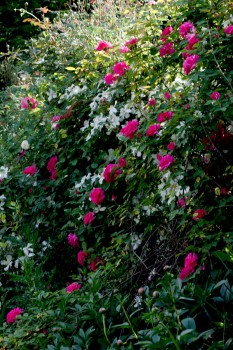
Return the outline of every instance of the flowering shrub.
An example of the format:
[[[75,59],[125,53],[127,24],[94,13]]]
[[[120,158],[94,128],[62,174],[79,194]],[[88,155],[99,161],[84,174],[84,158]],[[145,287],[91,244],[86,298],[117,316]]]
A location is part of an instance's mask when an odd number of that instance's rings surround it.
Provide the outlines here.
[[[57,16],[43,35],[30,41],[28,50],[15,56],[19,82],[0,92],[2,106],[1,112],[0,217],[0,235],[2,324],[0,337],[5,349],[48,348],[95,348],[96,344],[103,349],[115,349],[119,344],[126,348],[195,349],[204,347],[225,348],[231,346],[231,315],[228,307],[232,299],[232,219],[232,168],[233,150],[231,48],[231,7],[228,2],[221,2],[218,6],[201,3],[194,8],[190,3],[171,2],[167,3],[153,2],[141,4],[109,1],[98,1],[91,14],[86,17],[70,10]],[[25,311],[14,325],[5,322],[7,312],[17,303]],[[35,96],[37,101],[24,100],[24,107],[19,107],[24,96]]]

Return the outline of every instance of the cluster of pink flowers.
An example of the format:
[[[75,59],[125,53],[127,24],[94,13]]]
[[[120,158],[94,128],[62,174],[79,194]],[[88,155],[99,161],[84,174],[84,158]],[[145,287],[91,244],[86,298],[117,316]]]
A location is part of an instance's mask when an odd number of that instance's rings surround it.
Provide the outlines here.
[[[152,137],[156,135],[157,134],[160,127],[160,124],[154,124],[152,125],[151,125],[147,128],[146,135]]]
[[[77,248],[78,248],[80,243],[78,237],[77,238],[76,234],[72,233],[69,233],[67,238],[68,240],[69,245],[76,249]]]
[[[130,139],[134,138],[135,133],[138,129],[139,122],[137,122],[139,121],[135,119],[131,121],[128,121],[126,125],[120,130],[120,133],[125,136],[125,137]]]
[[[136,46],[138,41],[138,39],[134,37],[124,43],[123,46],[120,47],[120,53],[126,53],[132,50],[129,49],[132,48]]]
[[[113,67],[114,74],[110,73],[109,73],[104,76],[104,80],[106,84],[110,85],[117,81],[117,78],[120,76],[124,76],[125,72],[131,68],[126,64],[126,63],[122,61],[123,62],[117,62]]]
[[[168,38],[172,32],[173,30],[174,29],[170,26],[166,27],[166,29],[165,27],[160,36],[161,41],[164,43],[163,45],[159,47],[160,56],[163,57],[173,54],[175,51],[173,42],[167,42]]]
[[[210,96],[212,100],[217,100],[221,98],[219,97],[221,97],[219,92],[216,91],[212,93],[211,92]]]
[[[170,120],[172,118],[173,114],[173,112],[171,111],[166,111],[168,112],[163,112],[158,115],[157,120],[159,123],[162,123],[166,120]]]
[[[67,286],[66,288],[66,292],[68,293],[72,293],[73,291],[81,289],[82,285],[76,282],[73,282],[73,283]]]
[[[225,28],[224,27],[224,32],[228,35],[229,35],[233,34],[233,25],[231,25],[229,26]]]
[[[189,21],[187,21],[182,24],[179,29],[180,34],[182,38],[187,40],[188,44],[185,48],[185,52],[182,53],[182,55],[185,59],[183,63],[184,74],[188,75],[196,66],[197,63],[200,57],[196,54],[192,54],[190,51],[194,50],[194,45],[199,42],[199,40],[196,36],[196,29],[194,25]]]
[[[97,47],[96,46],[96,51],[103,51],[103,50],[105,51],[113,47],[114,46],[110,43],[105,41],[101,41],[101,43],[100,41]]]
[[[172,141],[167,145],[167,149],[171,151],[175,149],[175,143],[176,142]]]
[[[207,216],[207,213],[205,209],[196,209],[198,210],[194,211],[193,216],[192,215],[193,220],[198,220],[202,219],[206,214]]]
[[[154,106],[156,102],[155,98],[150,98],[148,101],[148,105],[153,106]]]
[[[172,42],[166,42],[164,45],[159,48],[160,55],[161,57],[165,57],[165,56],[173,54],[175,52],[174,45]]]
[[[87,252],[85,252],[82,250],[78,252],[77,257],[77,261],[79,265],[84,266],[84,264],[86,261],[89,255],[89,253]]]
[[[57,174],[56,167],[58,159],[57,156],[54,156],[50,158],[47,165],[47,169],[51,174],[50,179],[52,180],[56,180],[57,176]]]
[[[184,268],[181,271],[179,275],[179,278],[182,280],[189,276],[190,274],[194,272],[197,265],[197,263],[198,257],[196,253],[188,253],[188,254],[185,258],[184,264]]]
[[[12,309],[6,316],[6,320],[8,324],[15,322],[17,316],[18,316],[23,313],[23,310],[20,308],[19,307]]]
[[[119,168],[119,164],[111,164],[111,163],[107,165],[104,170],[103,173],[104,180],[108,183],[114,182],[117,177],[121,174],[122,174],[122,170]]]
[[[21,108],[24,109],[30,109],[28,110],[34,109],[38,106],[38,102],[35,99],[28,96],[26,97],[21,100]]]
[[[93,222],[95,218],[94,212],[89,212],[85,214],[83,220],[84,224],[87,225],[91,224]]]
[[[175,160],[175,159],[172,155],[168,154],[164,156],[162,156],[158,154],[156,156],[159,162],[158,165],[159,171],[162,171],[170,166]]]
[[[99,205],[104,201],[105,196],[104,194],[104,190],[101,188],[95,188],[91,191],[90,195],[90,199],[94,204]]]
[[[38,171],[35,165],[31,165],[31,166],[26,167],[23,172],[25,175],[29,175],[32,176]]]
[[[168,38],[173,31],[173,30],[172,26],[167,26],[169,27],[165,27],[160,36],[161,41],[166,42]]]

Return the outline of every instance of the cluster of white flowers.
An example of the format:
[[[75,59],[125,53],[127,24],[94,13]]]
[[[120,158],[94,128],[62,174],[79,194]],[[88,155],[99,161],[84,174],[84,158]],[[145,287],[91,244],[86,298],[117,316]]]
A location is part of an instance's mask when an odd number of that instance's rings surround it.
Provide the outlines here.
[[[48,100],[49,102],[54,99],[57,98],[57,92],[54,90],[50,88],[48,92],[46,93],[48,96]]]
[[[161,182],[158,186],[158,187],[160,194],[162,203],[166,202],[169,206],[173,201],[185,196],[186,195],[190,192],[190,188],[191,187],[187,186],[184,188],[180,185],[179,184],[179,180],[181,180],[185,177],[182,175],[180,175],[173,179],[170,170],[169,170],[165,172],[164,173],[161,178]]]
[[[5,178],[7,178],[8,172],[9,171],[8,167],[4,166],[1,166],[0,169],[0,182]]]
[[[83,176],[80,181],[81,182],[75,182],[75,190],[81,190],[79,189],[87,187],[86,181],[87,182],[93,184],[97,183],[102,184],[103,180],[103,178],[102,174],[94,174],[88,173],[88,174]]]
[[[61,95],[59,101],[57,102],[61,103],[66,100],[70,100],[72,97],[80,94],[87,90],[87,86],[85,84],[82,88],[74,84],[71,85],[71,86],[66,89],[64,94]]]

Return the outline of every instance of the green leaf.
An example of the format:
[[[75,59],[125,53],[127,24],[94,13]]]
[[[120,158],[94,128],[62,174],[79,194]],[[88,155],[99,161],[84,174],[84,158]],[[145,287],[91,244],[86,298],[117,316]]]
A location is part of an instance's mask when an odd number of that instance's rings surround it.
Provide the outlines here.
[[[192,318],[185,318],[187,319],[183,319],[181,322],[183,326],[187,329],[196,330],[196,324],[194,319]]]

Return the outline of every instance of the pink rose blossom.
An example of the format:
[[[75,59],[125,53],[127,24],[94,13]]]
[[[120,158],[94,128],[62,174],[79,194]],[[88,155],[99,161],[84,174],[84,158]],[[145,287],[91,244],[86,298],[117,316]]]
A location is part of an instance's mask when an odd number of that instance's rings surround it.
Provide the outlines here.
[[[160,37],[160,39],[164,42],[168,39],[169,35],[173,32],[173,28],[170,26],[169,26],[165,28],[164,29],[161,34]]]
[[[29,175],[32,176],[38,171],[35,165],[31,165],[31,166],[26,167],[23,172],[25,175]]]
[[[57,176],[56,167],[58,159],[58,157],[56,156],[54,156],[50,158],[47,165],[47,169],[51,174],[50,179],[55,180],[56,180]]]
[[[119,75],[122,76],[126,73],[124,72],[130,69],[130,67],[124,62],[120,62],[116,63],[113,67],[113,69],[114,73]]]
[[[72,293],[73,291],[81,289],[81,284],[77,283],[78,282],[73,282],[73,283],[66,287],[66,292],[68,293]]]
[[[133,120],[128,122],[120,131],[120,133],[124,135],[126,137],[130,139],[131,139],[135,136],[134,135],[138,128],[139,123],[137,119],[136,121],[135,119]]]
[[[211,94],[210,96],[212,100],[218,100],[220,97],[220,93],[216,91],[212,93]]]
[[[59,127],[59,123],[57,122],[61,119],[60,118],[59,116],[54,116],[51,121],[52,130],[53,129],[55,129]]]
[[[159,123],[162,123],[166,120],[170,120],[172,118],[173,112],[171,111],[166,111],[168,112],[163,112],[158,115],[157,120]]]
[[[115,201],[117,197],[114,195],[112,195],[111,200],[114,201]]]
[[[174,53],[175,52],[174,45],[172,42],[166,42],[164,45],[159,48],[160,56],[163,57],[167,55],[170,55]]]
[[[160,127],[160,124],[152,124],[154,125],[150,125],[147,130],[146,133],[147,136],[151,136],[152,137],[156,135],[157,134]]]
[[[120,53],[126,53],[130,51],[129,47],[123,45],[123,46],[120,47]]]
[[[7,323],[9,324],[15,322],[17,316],[23,313],[23,310],[21,308],[17,307],[17,308],[12,309],[6,316]]]
[[[229,35],[233,34],[233,25],[231,25],[229,26],[225,28],[224,27],[224,32],[228,35]]]
[[[155,98],[152,98],[148,100],[148,105],[153,106],[154,106],[156,102]]]
[[[171,142],[167,145],[167,149],[172,151],[173,150],[175,149],[175,144],[173,141]]]
[[[182,280],[189,276],[190,274],[194,272],[197,265],[197,263],[198,257],[196,253],[188,253],[188,254],[185,259],[184,263],[184,267],[181,271],[179,277]]]
[[[108,164],[104,170],[103,175],[104,178],[107,183],[109,183],[114,182],[114,181],[122,172],[121,168],[120,170],[118,164]]]
[[[175,158],[169,154],[168,154],[164,156],[157,155],[157,159],[159,160],[158,167],[159,167],[159,171],[162,171],[170,166],[175,160]]]
[[[184,196],[183,198],[180,199],[175,203],[182,208],[186,207],[185,198]]]
[[[96,265],[95,260],[92,260],[89,265],[88,267],[94,272],[96,269]]]
[[[82,266],[84,266],[84,264],[86,260],[86,259],[89,255],[89,254],[88,252],[80,251],[79,251],[77,255],[77,262]]]
[[[128,41],[127,40],[124,44],[124,46],[130,46],[131,47],[136,45],[138,41],[138,39],[134,37],[132,38]]]
[[[119,166],[123,168],[124,167],[126,166],[126,160],[125,159],[121,157],[118,162]]]
[[[86,214],[85,215],[83,220],[85,225],[87,225],[91,223],[95,218],[94,212],[89,212]]]
[[[188,104],[186,104],[185,107],[185,109],[190,109],[190,105]]]
[[[77,238],[76,234],[72,233],[69,233],[67,238],[68,240],[69,245],[73,247],[74,248],[78,248],[80,242],[79,241],[78,236]]]
[[[165,92],[164,95],[165,99],[170,99],[171,98],[171,94],[169,92]]]
[[[38,106],[38,102],[35,99],[28,96],[24,98],[21,101],[21,108],[24,109],[34,109]]]
[[[90,196],[90,198],[93,203],[97,205],[101,204],[104,200],[105,196],[104,194],[104,190],[101,188],[95,188],[91,191]]]
[[[195,68],[197,63],[199,59],[199,56],[196,54],[189,56],[184,60],[183,65],[184,70],[184,74],[188,75],[191,71],[192,70]]]
[[[223,187],[220,189],[220,193],[223,195],[227,195],[228,193],[228,192],[227,188]]]
[[[109,73],[105,75],[104,80],[107,85],[110,85],[117,81],[117,76],[115,74]]]
[[[202,209],[197,209],[195,212],[194,210],[193,217],[192,216],[193,220],[197,220],[202,219],[206,214],[207,216],[207,214],[206,210]]]
[[[110,43],[105,41],[101,41],[101,43],[100,41],[97,47],[96,46],[96,51],[99,51],[106,50],[113,47],[114,46]]]
[[[187,34],[189,34],[191,32],[195,34],[196,32],[196,30],[193,24],[189,21],[187,22],[185,22],[180,26],[179,31],[182,38],[186,38]]]

